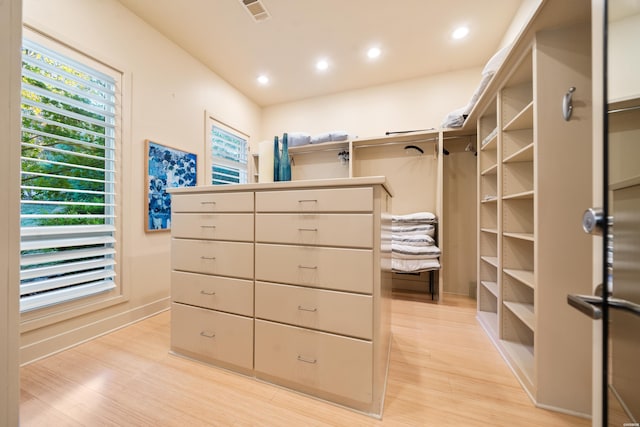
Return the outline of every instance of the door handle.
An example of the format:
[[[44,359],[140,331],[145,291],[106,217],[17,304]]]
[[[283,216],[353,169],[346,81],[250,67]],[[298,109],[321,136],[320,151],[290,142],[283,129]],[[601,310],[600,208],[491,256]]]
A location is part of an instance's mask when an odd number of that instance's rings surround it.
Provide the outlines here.
[[[601,235],[604,227],[604,211],[600,208],[589,208],[584,212],[582,222],[582,226],[585,233],[590,234]]]
[[[602,297],[592,296],[588,295],[584,295],[568,294],[567,299],[568,304],[588,316],[595,320],[598,320],[602,318],[602,312],[601,308],[602,302]]]
[[[602,297],[598,296],[569,294],[567,297],[568,304],[577,309],[583,313],[596,320],[602,318],[602,312],[601,307],[603,302]],[[618,309],[640,316],[640,305],[624,299],[608,297],[607,301],[609,308]]]
[[[608,298],[608,304],[611,308],[620,309],[634,314],[640,316],[640,305],[630,301],[622,299],[616,298]]]

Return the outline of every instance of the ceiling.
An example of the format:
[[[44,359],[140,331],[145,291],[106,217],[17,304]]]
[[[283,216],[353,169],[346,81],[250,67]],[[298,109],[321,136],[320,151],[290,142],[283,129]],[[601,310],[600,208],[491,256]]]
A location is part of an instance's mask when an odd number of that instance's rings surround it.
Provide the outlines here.
[[[482,66],[497,50],[523,0],[259,0],[271,16],[267,20],[256,22],[240,0],[118,0],[122,4],[200,61],[260,106],[265,106],[467,68]],[[464,40],[452,40],[451,33],[456,27],[465,24],[471,31]],[[379,46],[383,52],[375,62],[367,58],[366,50],[373,45]],[[315,70],[315,62],[321,57],[328,59],[329,69],[323,72]],[[259,74],[266,74],[271,81],[263,87],[256,82]]]

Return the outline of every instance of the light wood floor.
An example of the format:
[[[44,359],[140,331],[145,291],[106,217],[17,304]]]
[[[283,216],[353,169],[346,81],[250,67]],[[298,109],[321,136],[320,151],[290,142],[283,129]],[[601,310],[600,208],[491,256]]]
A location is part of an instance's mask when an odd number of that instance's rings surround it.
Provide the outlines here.
[[[393,302],[393,337],[391,359],[383,420],[378,420],[274,386],[169,354],[169,311],[32,364],[21,369],[21,426],[346,426],[516,426],[520,427],[591,426],[591,421],[535,408],[475,320],[475,302],[470,299],[446,295],[444,304],[435,304],[404,295],[395,295]]]

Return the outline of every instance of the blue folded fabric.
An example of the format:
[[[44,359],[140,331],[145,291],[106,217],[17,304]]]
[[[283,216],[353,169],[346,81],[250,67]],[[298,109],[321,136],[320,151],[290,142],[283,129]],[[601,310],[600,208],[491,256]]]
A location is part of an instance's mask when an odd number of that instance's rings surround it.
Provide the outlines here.
[[[343,141],[348,139],[348,133],[344,131],[334,131],[330,133],[330,140],[333,141]]]
[[[322,134],[314,135],[311,139],[311,144],[315,144],[329,142],[331,141],[331,137],[330,133],[324,133]]]
[[[289,146],[300,146],[305,145],[311,143],[311,136],[308,134],[300,132],[294,132],[288,134],[288,142]]]

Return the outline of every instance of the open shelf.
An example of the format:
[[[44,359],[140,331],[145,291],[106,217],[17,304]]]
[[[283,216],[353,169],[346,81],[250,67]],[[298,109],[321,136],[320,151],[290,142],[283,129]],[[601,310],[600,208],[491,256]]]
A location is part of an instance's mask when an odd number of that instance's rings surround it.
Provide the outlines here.
[[[504,130],[505,132],[510,131],[526,129],[533,127],[533,101],[531,101],[509,122],[505,125]]]
[[[488,291],[496,297],[498,297],[499,292],[497,283],[495,282],[485,281],[481,281],[481,285],[485,287]]]
[[[494,128],[481,142],[481,151],[490,150],[495,150],[497,145],[497,128]]]
[[[483,176],[490,175],[496,175],[497,173],[498,166],[497,163],[490,166],[481,172],[482,177]]]
[[[497,236],[498,231],[497,229],[482,228],[481,231],[485,233],[496,234]]]
[[[502,214],[503,234],[508,237],[518,238],[533,241],[534,239],[534,204],[532,198],[510,198],[503,201],[502,208]]]
[[[497,207],[497,203],[484,203],[480,205],[480,212],[479,225],[481,229],[492,230],[498,230]]]
[[[530,270],[506,269],[504,269],[503,272],[513,278],[517,280],[521,283],[533,289],[535,285],[534,278],[534,272]]]
[[[498,266],[498,258],[496,257],[485,256],[481,256],[481,259],[487,263],[497,268]]]
[[[429,131],[409,132],[401,134],[396,134],[377,137],[372,137],[353,139],[351,142],[354,149],[373,146],[381,146],[391,144],[404,144],[431,143],[436,144],[439,139],[439,132],[436,130],[427,130]]]
[[[533,233],[522,233],[504,232],[503,235],[505,236],[523,240],[531,241],[533,242],[534,241],[534,237]]]
[[[348,139],[343,141],[339,141],[327,142],[315,144],[308,144],[297,146],[288,146],[289,155],[298,154],[314,153],[322,151],[349,150],[349,143]]]
[[[534,308],[533,304],[518,303],[506,301],[502,303],[517,317],[530,329],[533,331],[535,330],[535,323]]]
[[[533,191],[534,187],[534,173],[533,162],[519,162],[515,163],[504,163],[502,169],[502,186],[503,194],[507,195]]]
[[[503,200],[525,199],[533,199],[534,197],[534,193],[533,189],[528,191],[524,191],[519,193],[511,194],[503,196]]]
[[[533,142],[532,142],[504,159],[504,163],[508,163],[527,162],[533,161],[534,151],[534,146]]]
[[[504,132],[502,134],[502,151],[503,161],[505,161],[519,152],[526,152],[528,147],[533,148],[534,137],[533,128],[524,129]],[[529,160],[533,161],[533,157]]]
[[[524,270],[533,271],[534,267],[534,247],[535,245],[533,241],[511,238],[507,237],[502,239],[502,268],[505,269]]]

